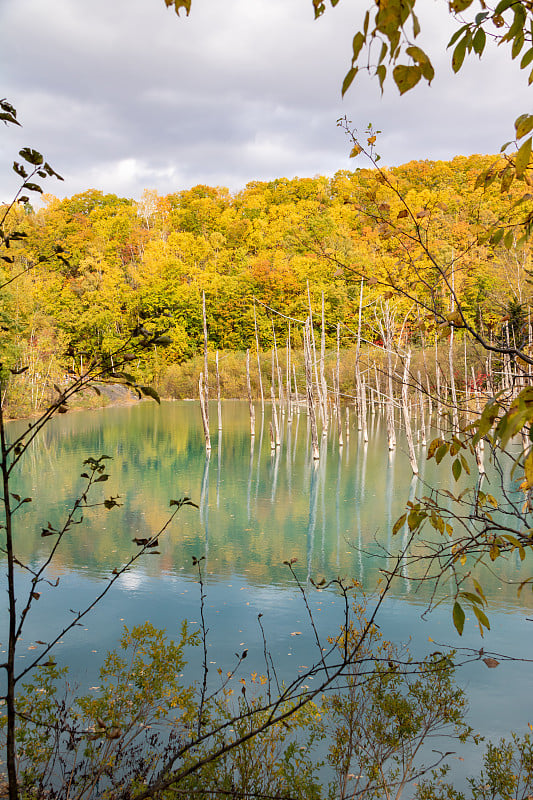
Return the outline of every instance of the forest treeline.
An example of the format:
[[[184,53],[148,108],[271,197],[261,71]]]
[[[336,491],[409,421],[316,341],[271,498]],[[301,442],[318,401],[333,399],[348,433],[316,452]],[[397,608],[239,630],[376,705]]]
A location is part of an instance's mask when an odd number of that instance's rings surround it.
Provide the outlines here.
[[[451,308],[446,285],[441,282],[441,297],[424,296],[435,289],[419,280],[398,248],[409,248],[409,240],[393,237],[383,218],[402,219],[405,202],[425,230],[430,251],[439,262],[452,264],[454,290],[470,323],[487,334],[501,335],[501,320],[509,321],[511,333],[529,314],[530,245],[507,247],[482,235],[508,207],[509,198],[497,188],[475,189],[476,178],[495,158],[476,155],[445,161],[418,161],[385,171],[399,191],[392,196],[375,169],[340,171],[333,177],[299,178],[250,183],[236,195],[221,187],[199,186],[163,196],[147,189],[139,202],[94,190],[61,200],[46,194],[41,210],[19,204],[7,217],[7,227],[25,234],[13,242],[0,270],[2,283],[21,275],[3,289],[0,320],[3,330],[1,362],[12,369],[7,399],[13,414],[37,410],[49,397],[50,388],[68,379],[68,370],[80,370],[95,354],[109,356],[140,326],[163,332],[166,346],[150,345],[143,358],[132,361],[130,370],[137,380],[157,386],[166,394],[181,394],[195,382],[181,379],[183,366],[203,350],[202,295],[205,291],[209,350],[240,351],[256,347],[256,323],[260,348],[267,351],[275,342],[285,345],[291,321],[291,344],[301,347],[302,326],[311,306],[318,326],[323,295],[329,347],[335,347],[339,322],[341,349],[353,348],[358,324],[361,280],[365,282],[361,316],[363,341],[380,345],[379,308],[388,301],[403,320],[402,336],[416,347],[420,340],[433,341],[440,330],[433,316],[413,307],[413,297],[432,307]]]

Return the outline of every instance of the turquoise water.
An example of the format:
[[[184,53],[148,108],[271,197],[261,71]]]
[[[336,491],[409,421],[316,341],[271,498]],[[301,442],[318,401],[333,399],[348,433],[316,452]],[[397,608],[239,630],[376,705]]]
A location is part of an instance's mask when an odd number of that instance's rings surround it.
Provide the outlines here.
[[[312,464],[306,414],[296,415],[290,425],[284,420],[282,446],[272,454],[269,435],[270,407],[266,407],[263,428],[258,406],[256,440],[251,444],[247,403],[228,401],[223,404],[223,431],[216,431],[216,407],[211,407],[213,453],[206,459],[199,407],[194,402],[145,403],[102,411],[76,412],[52,421],[28,452],[14,491],[33,498],[16,520],[17,557],[35,566],[44,557],[50,540],[39,536],[43,525],[58,525],[82,484],[83,459],[107,454],[110,479],[97,487],[94,501],[120,494],[121,508],[90,510],[66,538],[50,571],[59,588],[43,587],[18,647],[21,666],[35,655],[36,640],[47,641],[103,588],[112,571],[136,551],[132,538],[152,536],[168,520],[170,500],[189,496],[200,508],[184,507],[159,543],[158,554],[147,555],[119,579],[101,603],[57,647],[57,658],[70,665],[71,673],[82,689],[93,685],[105,652],[116,644],[124,623],[130,626],[147,620],[177,635],[182,618],[198,624],[201,592],[192,558],[203,558],[210,665],[225,670],[234,663],[234,654],[248,647],[248,669],[262,669],[263,647],[257,620],[259,613],[280,675],[286,677],[309,666],[316,654],[305,606],[284,560],[296,559],[294,568],[303,586],[311,579],[356,578],[368,592],[374,590],[383,561],[376,556],[382,546],[393,552],[402,538],[389,533],[409,498],[425,491],[422,482],[456,490],[450,473],[425,460],[425,449],[418,444],[421,480],[414,483],[402,439],[392,457],[387,450],[384,423],[378,416],[370,418],[370,441],[365,445],[354,428],[342,449],[333,433],[323,442],[319,465]],[[462,640],[454,633],[447,601],[427,617],[423,616],[431,589],[407,571],[396,582],[377,619],[385,636],[408,645],[418,656],[434,650],[437,642],[532,658],[530,593],[517,599],[518,564],[513,557],[498,574],[486,573],[482,581],[490,600],[491,629],[482,640],[474,621],[467,622]],[[512,729],[523,732],[533,717],[530,701],[530,663],[505,661],[492,671],[479,661],[461,670],[459,679],[470,695],[469,722],[489,738],[507,734]],[[310,601],[317,627],[324,636],[339,629],[342,614],[334,592],[310,589]],[[200,653],[192,653],[191,674],[197,674]],[[15,423],[11,432],[21,431],[24,423]],[[20,592],[27,579],[18,575]],[[478,758],[469,750],[467,762]]]

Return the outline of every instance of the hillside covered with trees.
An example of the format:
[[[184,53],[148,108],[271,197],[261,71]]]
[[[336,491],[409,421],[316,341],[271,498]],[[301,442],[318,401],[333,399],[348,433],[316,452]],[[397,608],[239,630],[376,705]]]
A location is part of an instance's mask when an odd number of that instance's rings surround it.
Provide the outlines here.
[[[225,188],[200,185],[162,197],[147,189],[139,202],[92,190],[61,200],[46,194],[40,210],[20,204],[8,216],[7,225],[26,235],[11,244],[9,258],[3,259],[3,282],[24,273],[4,288],[3,315],[16,322],[16,335],[4,333],[2,361],[12,369],[29,367],[11,379],[7,397],[13,414],[34,411],[48,398],[46,387],[68,380],[68,370],[79,369],[91,358],[113,353],[138,325],[165,332],[166,348],[150,345],[143,358],[131,362],[134,377],[172,394],[171,371],[201,352],[203,346],[202,295],[205,291],[210,350],[235,351],[255,348],[255,314],[261,349],[269,350],[275,337],[285,343],[289,319],[304,321],[309,312],[309,300],[319,316],[323,292],[330,347],[335,343],[337,323],[341,323],[341,348],[352,346],[358,321],[360,286],[364,280],[363,339],[380,345],[380,334],[376,319],[377,304],[389,299],[404,316],[416,300],[421,304],[408,317],[405,334],[415,348],[422,335],[432,342],[440,328],[434,315],[423,313],[423,307],[450,310],[450,298],[442,281],[441,297],[428,296],[436,282],[421,280],[421,272],[411,267],[421,257],[428,275],[433,267],[426,253],[418,257],[408,235],[396,236],[388,221],[403,224],[406,204],[437,263],[451,265],[455,292],[468,321],[484,334],[499,335],[502,319],[518,326],[529,313],[530,245],[502,246],[497,235],[489,239],[485,234],[508,209],[513,190],[475,188],[477,176],[494,162],[494,157],[473,155],[446,162],[417,161],[385,171],[398,194],[392,193],[374,168],[339,172],[332,178],[318,177],[252,182],[234,196]],[[292,324],[292,344],[301,346],[301,326]]]

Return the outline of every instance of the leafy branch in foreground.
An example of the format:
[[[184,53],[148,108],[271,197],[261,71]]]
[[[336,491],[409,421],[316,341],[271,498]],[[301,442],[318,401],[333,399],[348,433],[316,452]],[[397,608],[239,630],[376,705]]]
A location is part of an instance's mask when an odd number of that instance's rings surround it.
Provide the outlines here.
[[[449,583],[445,598],[453,600],[452,617],[457,631],[462,634],[466,620],[465,607],[470,609],[482,632],[490,627],[487,611],[487,601],[481,583],[472,576],[473,569],[483,565],[490,569],[495,560],[515,552],[523,562],[532,550],[533,430],[533,390],[529,384],[533,362],[529,322],[509,333],[509,315],[501,316],[499,332],[495,323],[489,331],[467,311],[458,288],[462,278],[461,265],[479,246],[479,237],[462,243],[460,249],[440,247],[435,233],[442,216],[450,212],[437,198],[422,207],[411,205],[410,198],[386,168],[380,167],[375,150],[377,132],[367,129],[365,143],[346,118],[338,121],[351,140],[353,155],[366,154],[374,168],[368,177],[367,191],[347,200],[359,214],[379,224],[382,242],[380,256],[368,284],[387,288],[395,307],[407,300],[411,305],[406,314],[417,322],[411,325],[411,336],[436,340],[447,340],[451,381],[454,374],[451,361],[454,336],[457,332],[465,342],[473,340],[483,351],[501,357],[502,371],[512,362],[514,376],[495,389],[492,383],[472,397],[465,391],[462,407],[452,391],[448,423],[444,414],[438,421],[442,433],[430,443],[426,457],[438,464],[449,461],[451,476],[456,483],[474,470],[473,484],[457,492],[426,487],[427,493],[411,501],[393,527],[393,534],[406,529],[413,538],[413,547],[405,562],[418,568],[413,581],[431,586],[430,608],[437,602],[444,579]],[[480,449],[488,449],[498,488],[488,487]],[[337,254],[316,249],[329,262],[357,274],[357,266],[341,260]],[[418,391],[432,392],[416,375],[408,375],[410,383]],[[396,353],[408,364],[408,351],[400,346]],[[529,576],[518,585],[518,592],[533,581]],[[420,311],[427,316],[420,322]]]
[[[533,742],[529,732],[522,737],[513,734],[511,740],[502,739],[497,743],[488,743],[484,756],[483,765],[479,775],[468,778],[469,792],[458,791],[452,784],[444,780],[446,773],[442,770],[433,772],[431,779],[422,779],[416,788],[415,796],[417,800],[487,800],[485,798],[522,800],[530,796],[533,789]]]
[[[52,659],[38,668],[17,699],[17,752],[22,797],[51,791],[56,798],[149,798],[162,796],[203,798],[217,796],[287,798],[399,797],[412,781],[425,775],[452,755],[450,750],[432,755],[430,766],[423,766],[421,750],[431,736],[451,737],[460,743],[471,737],[472,731],[464,722],[465,694],[454,685],[454,655],[439,651],[418,662],[409,653],[383,640],[374,621],[383,596],[379,594],[374,601],[359,594],[357,587],[336,586],[349,613],[339,635],[329,640],[325,662],[323,643],[318,636],[316,664],[289,684],[272,685],[268,668],[266,675],[253,668],[245,673],[245,652],[225,675],[221,668],[207,681],[208,666],[204,661],[200,681],[187,682],[186,649],[207,644],[207,629],[203,623],[195,633],[185,623],[177,643],[169,640],[149,623],[124,632],[119,649],[108,655],[100,672],[99,686],[90,695],[74,696],[67,688],[66,670]],[[334,776],[328,790],[317,758],[324,742],[327,749],[327,761]],[[291,569],[308,610],[307,592]],[[203,579],[199,569],[201,604],[204,597]],[[355,587],[358,601],[349,600]]]
[[[8,465],[8,452],[4,425],[0,423],[1,451],[1,466],[4,491],[3,502],[5,523],[2,527],[6,535],[6,546],[2,550],[6,557],[8,570],[9,626],[7,661],[0,666],[6,672],[5,717],[7,761],[10,797],[18,797],[17,758],[17,742],[20,737],[18,721],[19,713],[16,709],[17,687],[25,677],[43,665],[53,667],[55,663],[52,654],[54,646],[81,621],[106,596],[117,580],[135,565],[144,554],[157,552],[155,548],[179,511],[186,505],[197,507],[189,498],[170,501],[172,509],[167,520],[159,530],[148,538],[134,541],[139,549],[126,562],[115,567],[91,600],[84,608],[72,611],[72,617],[45,642],[41,641],[39,652],[18,670],[16,662],[17,642],[21,638],[28,615],[45,590],[57,590],[60,585],[60,579],[53,580],[47,575],[64,538],[74,527],[83,524],[83,510],[99,507],[108,511],[120,506],[119,497],[113,496],[94,502],[91,497],[97,484],[107,481],[106,461],[110,458],[104,455],[97,458],[90,457],[84,461],[85,470],[81,475],[85,485],[73,503],[62,526],[53,526],[50,522],[41,531],[41,537],[53,542],[48,552],[36,568],[22,562],[16,555],[16,515],[25,504],[32,502],[30,497],[23,497],[12,491],[12,482]],[[16,588],[18,571],[31,576],[25,599],[23,591]]]
[[[409,191],[389,170],[379,164],[380,157],[376,151],[377,132],[370,125],[361,136],[345,116],[336,122],[349,138],[352,157],[365,156],[373,168],[366,181],[366,191],[345,200],[357,214],[372,221],[381,237],[376,267],[370,279],[355,264],[343,260],[315,242],[316,253],[338,269],[357,275],[382,291],[407,301],[426,315],[418,323],[419,332],[430,331],[440,340],[448,338],[455,331],[467,334],[487,353],[495,353],[517,359],[517,365],[526,374],[528,365],[533,364],[526,331],[519,331],[506,341],[505,336],[494,336],[494,330],[487,331],[465,303],[460,291],[469,262],[492,260],[499,240],[490,242],[491,251],[486,250],[490,237],[486,232],[508,224],[512,236],[506,248],[519,253],[521,246],[514,237],[511,217],[515,199],[510,196],[510,206],[500,211],[495,218],[490,208],[483,212],[484,195],[478,191],[476,200],[478,234],[465,238],[459,231],[445,244],[439,241],[439,226],[453,213],[438,195],[416,206],[412,203]],[[533,196],[528,198],[523,207],[533,211]],[[510,317],[501,312],[502,330]],[[488,225],[482,222],[488,215]]]
[[[407,510],[395,523],[393,533],[398,533],[405,525],[416,538],[416,546],[408,557],[409,564],[423,566],[420,577],[413,580],[432,584],[432,606],[436,600],[440,584],[446,579],[449,597],[450,576],[453,580],[453,621],[458,633],[463,634],[465,619],[464,605],[469,608],[477,620],[481,632],[491,627],[486,613],[488,604],[481,582],[472,575],[473,569],[482,566],[489,570],[496,561],[514,554],[524,563],[533,550],[533,506],[531,502],[533,483],[533,388],[527,385],[509,402],[501,398],[488,402],[478,418],[450,437],[439,436],[430,443],[426,457],[439,464],[450,457],[450,469],[456,483],[463,474],[470,474],[470,464],[481,442],[489,449],[497,485],[490,488],[484,475],[478,475],[473,484],[457,492],[436,489],[408,504]],[[514,580],[519,595],[525,587],[533,584],[533,577]],[[520,443],[512,440],[520,436]]]

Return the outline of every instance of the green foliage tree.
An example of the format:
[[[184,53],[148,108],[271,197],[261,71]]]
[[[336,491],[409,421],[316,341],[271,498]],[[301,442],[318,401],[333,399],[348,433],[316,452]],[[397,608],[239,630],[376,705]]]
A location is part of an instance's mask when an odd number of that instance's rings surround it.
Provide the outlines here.
[[[21,797],[32,797],[52,790],[58,798],[124,797],[185,796],[205,798],[218,794],[240,797],[306,798],[401,797],[410,783],[428,772],[419,755],[428,737],[453,735],[463,742],[472,735],[463,718],[465,695],[453,683],[454,669],[451,657],[436,653],[418,663],[381,637],[375,624],[364,619],[365,606],[358,605],[345,631],[330,642],[343,663],[347,647],[352,653],[351,663],[330,682],[323,679],[319,692],[295,692],[287,685],[279,702],[274,697],[269,665],[265,675],[245,671],[244,655],[227,675],[219,669],[219,685],[205,691],[201,683],[191,685],[182,677],[188,648],[201,646],[203,637],[184,628],[177,644],[147,623],[124,633],[118,649],[109,653],[100,671],[100,684],[97,695],[75,696],[65,691],[66,669],[59,667],[52,658],[37,668],[31,681],[23,686],[17,700],[18,725],[17,742]],[[327,746],[327,758],[334,776],[328,791],[317,756],[322,742]],[[432,758],[432,769],[446,760],[444,754]]]

